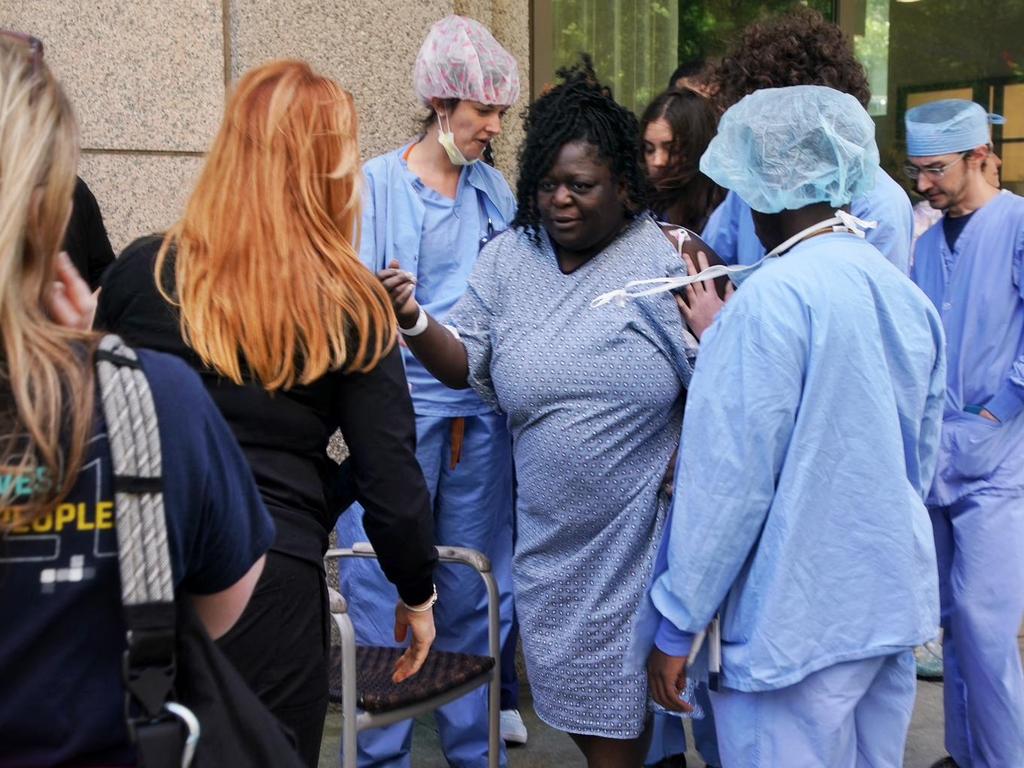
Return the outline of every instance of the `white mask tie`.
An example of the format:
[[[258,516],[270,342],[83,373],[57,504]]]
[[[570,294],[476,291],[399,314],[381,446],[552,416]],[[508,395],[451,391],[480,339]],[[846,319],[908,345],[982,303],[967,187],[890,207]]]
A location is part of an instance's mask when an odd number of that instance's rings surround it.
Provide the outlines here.
[[[837,210],[833,217],[805,228],[782,243],[753,265],[739,266],[713,265],[696,274],[679,277],[664,277],[630,281],[622,288],[607,292],[594,298],[590,305],[593,309],[612,303],[622,308],[630,300],[676,290],[687,285],[727,276],[736,283],[740,282],[737,278],[760,267],[767,259],[779,257],[806,238],[827,228],[834,232],[848,232],[860,238],[865,238],[865,230],[875,228],[878,222],[862,220],[843,210]],[[689,237],[683,232],[676,234],[677,245],[681,253],[682,243]]]

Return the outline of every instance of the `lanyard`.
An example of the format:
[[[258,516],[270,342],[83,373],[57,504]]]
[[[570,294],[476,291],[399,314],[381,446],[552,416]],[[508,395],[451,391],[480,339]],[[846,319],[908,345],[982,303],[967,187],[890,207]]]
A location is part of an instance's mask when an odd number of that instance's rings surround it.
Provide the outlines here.
[[[862,220],[843,210],[836,210],[834,216],[805,228],[773,249],[754,265],[740,266],[714,265],[696,274],[679,277],[664,277],[630,281],[622,288],[601,294],[592,300],[590,308],[597,308],[612,303],[622,308],[630,300],[678,289],[687,285],[726,276],[731,278],[758,268],[768,259],[782,256],[803,240],[825,231],[838,232],[848,232],[861,238],[865,238],[865,230],[877,227],[877,222]],[[682,238],[677,238],[678,248],[682,248]]]

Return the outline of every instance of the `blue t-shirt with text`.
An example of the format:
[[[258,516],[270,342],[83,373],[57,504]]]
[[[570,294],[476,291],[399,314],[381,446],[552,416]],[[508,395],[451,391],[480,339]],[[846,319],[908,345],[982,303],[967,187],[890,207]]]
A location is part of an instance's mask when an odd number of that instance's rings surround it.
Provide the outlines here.
[[[0,526],[7,531],[0,541],[0,766],[85,765],[126,765],[135,762],[124,719],[121,655],[125,646],[109,447],[97,391],[96,424],[77,482],[68,497],[48,514],[26,521],[18,507],[0,509]],[[140,350],[139,356],[153,393],[160,431],[169,550],[176,588],[192,594],[213,594],[237,582],[273,541],[274,529],[237,443],[198,378],[184,363],[169,356]],[[50,480],[42,470],[29,479],[0,466],[0,487],[13,484],[16,497],[44,491]]]

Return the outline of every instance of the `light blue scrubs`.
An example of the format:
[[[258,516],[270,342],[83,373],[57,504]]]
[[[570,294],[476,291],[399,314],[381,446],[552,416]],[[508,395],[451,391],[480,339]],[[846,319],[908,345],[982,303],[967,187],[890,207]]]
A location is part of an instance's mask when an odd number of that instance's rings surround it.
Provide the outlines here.
[[[504,417],[482,402],[472,389],[451,390],[436,380],[408,350],[402,350],[417,420],[417,456],[432,497],[437,543],[474,548],[489,556],[501,596],[502,642],[507,641],[513,614],[511,581],[513,490],[511,440]],[[416,300],[441,323],[464,292],[478,254],[481,238],[506,228],[514,213],[514,197],[500,173],[482,162],[463,168],[454,201],[427,187],[410,171],[403,157],[409,145],[369,161],[364,167],[365,181],[360,258],[374,272],[395,260],[417,277]],[[438,650],[487,654],[486,591],[477,573],[465,567],[440,567],[435,575],[439,598],[435,611]],[[342,565],[341,584],[361,644],[392,645],[396,592],[373,561],[349,560]],[[450,766],[476,768],[487,765],[487,690],[485,686],[436,711],[440,739]],[[410,766],[411,720],[390,727],[362,732],[359,737],[359,765],[363,768]],[[356,504],[339,519],[338,534],[341,545],[368,540],[362,525],[362,509]],[[452,424],[459,417],[466,419],[461,458],[452,466]],[[503,747],[500,764],[507,764]]]
[[[865,720],[857,714],[862,704],[877,698],[883,680],[868,669],[895,668],[897,690],[913,685],[914,666],[896,661],[933,634],[938,613],[935,555],[924,497],[931,482],[937,457],[945,379],[941,322],[925,296],[871,245],[849,233],[830,233],[807,240],[753,272],[704,336],[686,406],[669,535],[664,542],[668,569],[655,579],[650,595],[661,618],[656,644],[671,656],[687,655],[693,637],[721,609],[723,645],[722,690],[714,701],[720,749],[728,765],[777,766],[747,747],[752,726],[770,740],[800,712],[807,735],[783,762],[788,766],[855,765],[833,761],[833,753],[807,751],[830,742],[825,725],[838,716],[827,686],[815,687],[820,673],[832,680],[839,665],[853,664],[863,687],[844,717],[876,726],[875,733],[858,732],[853,742],[903,743],[913,697],[901,700],[908,717]],[[717,704],[730,694],[786,691],[787,710],[775,696],[750,697],[762,711],[756,723]]]
[[[944,419],[937,474],[928,501],[935,534],[942,608],[946,748],[962,768],[1024,765],[1024,682],[1017,640],[1024,608],[1024,351],[1024,198],[1001,193],[972,215],[950,252],[941,223],[931,228],[918,240],[912,277],[939,310],[947,339],[948,375]],[[963,409],[982,405],[999,419],[998,425]]]
[[[755,693],[726,690],[710,695],[719,718],[728,724],[729,737],[723,740],[721,751],[723,766],[784,766],[788,768],[903,768],[906,735],[910,724],[916,691],[915,668],[912,650],[896,654],[837,664],[811,674],[801,683],[777,690]]]
[[[877,227],[867,231],[866,240],[873,245],[895,266],[905,274],[909,273],[913,232],[913,210],[908,196],[899,184],[879,168],[874,187],[867,194],[853,200],[850,207],[851,214],[863,220],[877,222]],[[731,190],[723,202],[712,214],[702,234],[702,238],[726,264],[752,265],[766,254],[756,234],[750,208]]]

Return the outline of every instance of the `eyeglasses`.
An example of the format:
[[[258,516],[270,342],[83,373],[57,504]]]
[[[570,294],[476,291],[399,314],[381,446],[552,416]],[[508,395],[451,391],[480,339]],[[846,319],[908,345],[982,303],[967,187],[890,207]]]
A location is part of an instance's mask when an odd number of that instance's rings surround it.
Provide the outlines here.
[[[43,59],[44,53],[43,41],[33,36],[23,33],[11,30],[0,29],[0,38],[6,38],[15,41],[28,47],[31,56],[33,76],[39,73]]]
[[[943,165],[938,166],[920,167],[908,162],[904,164],[903,171],[908,179],[915,181],[922,175],[933,180],[940,180],[954,166],[968,157],[972,151],[968,151],[955,159]]]

